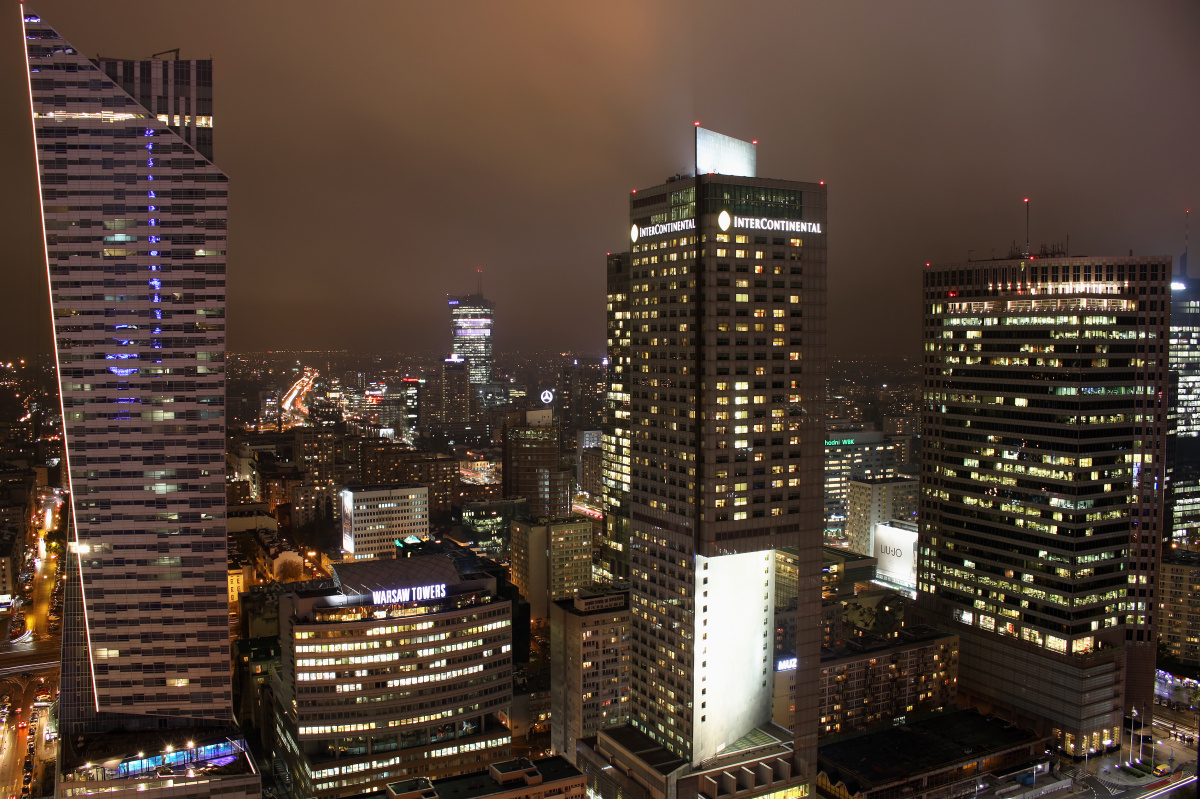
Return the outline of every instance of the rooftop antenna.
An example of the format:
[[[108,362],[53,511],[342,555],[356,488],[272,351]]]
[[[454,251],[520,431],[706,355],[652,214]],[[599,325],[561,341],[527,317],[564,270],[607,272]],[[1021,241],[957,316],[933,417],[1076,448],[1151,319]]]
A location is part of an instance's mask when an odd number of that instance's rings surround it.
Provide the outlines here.
[[[1185,209],[1185,247],[1184,252],[1180,260],[1180,273],[1184,278],[1188,277],[1188,258],[1189,236],[1190,209]]]
[[[1027,196],[1024,200],[1026,215],[1026,236],[1025,249],[1024,253],[1027,258],[1030,252],[1029,218],[1029,199]]]
[[[481,297],[483,294],[482,288],[483,282],[483,269],[477,269],[477,292]]]

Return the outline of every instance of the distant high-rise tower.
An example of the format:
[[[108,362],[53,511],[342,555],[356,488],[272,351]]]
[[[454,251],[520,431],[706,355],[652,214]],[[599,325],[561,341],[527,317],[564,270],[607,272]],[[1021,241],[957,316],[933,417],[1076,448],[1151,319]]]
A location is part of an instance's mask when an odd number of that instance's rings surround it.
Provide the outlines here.
[[[454,355],[467,361],[469,368],[469,377],[471,386],[480,386],[491,382],[493,369],[492,329],[494,317],[494,304],[479,293],[460,296],[449,296],[448,301],[451,312],[453,339],[452,350]]]
[[[771,720],[774,645],[774,553],[779,547],[798,547],[800,617],[820,618],[826,265],[826,190],[823,185],[755,177],[754,145],[697,128],[697,172],[629,195],[631,253],[608,261],[610,388],[606,439],[606,503],[621,500],[620,517],[628,519],[632,620],[630,729],[673,754],[687,770],[672,772],[671,781],[696,779],[706,795],[715,789],[701,774],[705,760],[747,747]],[[815,776],[816,712],[820,634],[817,623],[805,627],[797,642],[797,734],[777,750],[788,765],[762,767],[801,783]],[[659,766],[629,765],[617,764],[646,774]],[[602,751],[615,734],[602,733],[598,745]]]
[[[527,411],[523,423],[507,427],[504,432],[502,486],[504,498],[523,498],[529,501],[529,516],[533,520],[566,518],[571,512],[571,490],[575,471],[564,464],[561,449],[561,428],[554,423],[551,410]]]
[[[472,413],[472,393],[470,383],[470,364],[456,354],[443,362],[441,383],[443,408],[441,421],[445,423],[464,423],[470,420]]]
[[[151,789],[142,779],[161,780],[161,767],[174,766],[175,791],[181,791],[199,763],[230,756],[229,795],[257,795],[258,778],[248,770],[232,718],[226,595],[224,369],[227,178],[212,162],[212,64],[208,60],[90,61],[28,10],[24,26],[72,509],[62,652],[60,776],[78,793]]]
[[[1064,257],[975,262],[925,270],[925,366],[922,470],[920,480],[917,620],[943,625],[961,636],[959,700],[1040,727],[1067,753],[1077,757],[1119,743],[1124,716],[1152,712],[1156,647],[1157,574],[1164,531],[1170,258],[1164,257]]]

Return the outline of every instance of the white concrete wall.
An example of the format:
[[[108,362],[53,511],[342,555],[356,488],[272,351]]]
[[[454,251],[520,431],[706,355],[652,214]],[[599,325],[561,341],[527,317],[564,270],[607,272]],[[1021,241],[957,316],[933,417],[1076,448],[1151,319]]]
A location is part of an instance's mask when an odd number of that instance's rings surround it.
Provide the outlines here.
[[[696,557],[696,622],[694,695],[693,764],[712,757],[756,727],[770,721],[773,689],[774,549],[712,558]]]

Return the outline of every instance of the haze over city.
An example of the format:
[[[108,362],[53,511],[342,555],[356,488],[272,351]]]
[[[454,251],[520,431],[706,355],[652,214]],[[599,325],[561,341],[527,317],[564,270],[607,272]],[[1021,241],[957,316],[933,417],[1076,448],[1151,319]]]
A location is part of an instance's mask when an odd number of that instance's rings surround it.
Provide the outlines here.
[[[918,277],[923,264],[1002,256],[1025,239],[1024,197],[1031,197],[1031,244],[1070,242],[1071,253],[1181,254],[1184,209],[1194,205],[1199,181],[1200,11],[1192,2],[854,3],[606,3],[602,6],[525,3],[404,4],[232,3],[123,2],[117,14],[107,4],[51,0],[38,4],[86,54],[136,59],[178,46],[184,58],[214,59],[216,155],[236,189],[232,197],[229,345],[236,350],[346,348],[385,351],[444,348],[444,295],[475,290],[477,269],[498,308],[497,349],[557,349],[599,354],[604,350],[603,257],[626,246],[626,193],[688,169],[692,122],[759,143],[761,173],[826,180],[830,194],[830,345],[835,355],[916,356],[919,333]],[[0,298],[0,352],[17,356],[31,338],[48,348],[29,125],[16,113],[0,118],[5,269],[20,285]],[[11,106],[23,98],[17,13],[0,21],[0,98]]]
[[[8,1],[19,16],[0,22],[0,229],[8,238],[0,289],[0,798],[240,799],[1195,799],[1200,783],[1200,284],[1187,270],[1191,208],[1200,179],[1200,6],[1192,2],[621,3],[213,3]]]

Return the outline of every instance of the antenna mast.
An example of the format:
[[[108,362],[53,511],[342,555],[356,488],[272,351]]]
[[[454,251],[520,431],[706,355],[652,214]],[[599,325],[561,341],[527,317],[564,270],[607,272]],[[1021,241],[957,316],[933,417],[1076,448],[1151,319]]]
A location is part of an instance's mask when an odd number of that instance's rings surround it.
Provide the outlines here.
[[[1029,198],[1025,198],[1024,200],[1026,215],[1026,240],[1024,253],[1027,257],[1030,252],[1029,218]]]
[[[483,282],[483,269],[477,269],[477,292],[481,297],[483,294],[482,288]]]

